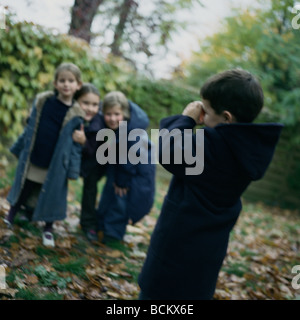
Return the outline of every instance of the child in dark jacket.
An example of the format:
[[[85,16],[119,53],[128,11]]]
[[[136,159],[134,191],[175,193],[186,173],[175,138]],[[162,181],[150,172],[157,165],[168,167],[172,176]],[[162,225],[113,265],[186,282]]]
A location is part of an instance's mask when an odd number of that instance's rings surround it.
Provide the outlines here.
[[[114,132],[115,138],[115,144],[109,146],[116,149],[117,153],[115,163],[108,162],[107,167],[107,180],[102,193],[97,213],[98,217],[98,230],[104,233],[103,243],[116,240],[122,240],[126,231],[126,227],[130,220],[134,224],[148,214],[153,204],[155,188],[155,165],[151,163],[151,151],[153,147],[145,131],[149,123],[146,113],[136,104],[128,100],[122,92],[115,91],[109,93],[104,97],[102,111],[103,113],[102,118],[104,126]],[[143,129],[144,135],[139,138],[143,140],[143,150],[139,150],[145,157],[145,163],[140,163],[134,164],[127,160],[128,152],[134,143],[131,141],[127,141],[127,148],[119,153],[117,152],[125,146],[121,141],[123,139],[127,140],[128,134],[134,129]],[[126,121],[127,128],[121,127],[120,122]],[[101,152],[97,153],[97,160],[101,162]]]
[[[197,145],[196,135],[191,135],[190,151],[185,149],[189,147],[184,143],[182,150],[196,154],[197,148],[204,148],[204,171],[196,175],[186,175],[186,169],[192,167],[186,163],[178,164],[172,162],[165,164],[162,160],[162,144],[159,145],[159,161],[173,176],[158,220],[152,236],[146,259],[139,278],[139,284],[141,288],[140,299],[212,299],[214,294],[219,271],[225,257],[230,233],[236,222],[242,208],[240,197],[251,182],[262,178],[271,160],[282,129],[280,124],[252,124],[263,107],[263,91],[258,81],[249,73],[243,70],[235,69],[218,74],[209,79],[201,89],[202,102],[194,102],[188,105],[181,115],[169,117],[161,121],[161,129],[180,130],[183,138],[186,133],[185,129],[192,129],[198,124],[204,124],[204,145]],[[176,146],[171,142],[169,153],[174,156]]]
[[[83,146],[81,166],[81,170],[80,174],[83,179],[83,187],[81,203],[80,225],[87,238],[91,241],[97,241],[98,239],[96,231],[97,227],[96,212],[97,186],[98,182],[105,173],[105,166],[97,164],[96,155],[96,151],[99,145],[96,139],[97,132],[103,127],[103,122],[102,122],[99,114],[100,94],[97,88],[92,83],[84,83],[79,91],[78,90],[74,97],[85,112],[84,124],[79,130],[75,130],[73,134],[73,140],[79,143]]]
[[[67,179],[76,179],[79,175],[81,152],[81,145],[72,141],[72,133],[83,122],[84,112],[73,99],[74,94],[81,86],[81,73],[78,67],[70,63],[63,63],[56,70],[54,80],[56,92],[50,91],[38,94],[33,104],[31,114],[24,132],[10,150],[19,158],[14,182],[8,197],[11,207],[5,221],[10,228],[14,224],[14,219],[21,206],[25,204],[34,191],[39,190],[38,198],[34,210],[32,220],[37,221],[46,221],[43,234],[43,245],[55,247],[52,226],[54,221],[66,218],[67,198]]]

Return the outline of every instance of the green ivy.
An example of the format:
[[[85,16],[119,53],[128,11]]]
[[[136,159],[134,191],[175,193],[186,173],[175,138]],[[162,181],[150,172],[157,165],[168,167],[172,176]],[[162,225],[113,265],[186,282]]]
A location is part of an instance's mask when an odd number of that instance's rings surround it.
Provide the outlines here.
[[[22,131],[33,100],[37,93],[46,90],[53,89],[53,77],[55,69],[60,63],[67,61],[75,63],[81,69],[84,81],[93,83],[99,90],[102,97],[111,90],[121,90],[132,100],[141,106],[149,115],[151,126],[157,127],[161,118],[174,113],[181,113],[185,105],[191,101],[200,98],[195,92],[177,86],[168,81],[154,81],[138,75],[124,60],[110,56],[106,58],[93,52],[86,42],[66,35],[55,34],[50,30],[29,22],[14,22],[12,15],[6,20],[7,26],[6,30],[0,30],[0,129],[1,133],[0,148],[0,154]]]

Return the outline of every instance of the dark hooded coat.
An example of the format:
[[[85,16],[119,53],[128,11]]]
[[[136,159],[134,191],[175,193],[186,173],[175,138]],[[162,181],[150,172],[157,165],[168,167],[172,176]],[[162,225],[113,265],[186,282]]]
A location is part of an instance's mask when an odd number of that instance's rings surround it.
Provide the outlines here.
[[[107,164],[106,169],[107,181],[102,193],[101,198],[97,212],[98,217],[99,227],[106,234],[122,240],[129,218],[134,223],[142,219],[145,215],[149,213],[154,202],[155,188],[155,164],[151,164],[151,151],[153,146],[147,135],[143,137],[144,141],[143,145],[145,149],[141,150],[147,159],[147,164],[133,164],[128,161],[124,164],[120,164],[118,160],[116,164]],[[127,139],[129,132],[134,129],[146,129],[149,123],[148,115],[135,103],[129,101],[130,113],[130,119],[128,120],[126,137],[122,137]],[[114,193],[113,183],[122,188],[128,188],[128,192],[127,196],[122,198]],[[115,131],[116,139],[116,149],[119,150],[119,144],[122,143],[120,135],[120,129]],[[127,153],[135,142],[128,141],[127,146]],[[103,127],[105,125],[103,119]]]
[[[228,244],[229,235],[237,220],[242,208],[240,197],[252,181],[262,178],[272,158],[282,128],[281,124],[249,124],[237,123],[219,125],[214,128],[204,128],[204,169],[202,174],[193,176],[185,175],[185,165],[177,165],[172,162],[168,165],[161,163],[165,168],[173,174],[169,189],[164,201],[159,218],[151,238],[151,242],[145,262],[139,278],[139,284],[144,295],[153,299],[212,299],[215,289],[219,271],[225,257]],[[170,131],[176,128],[181,130],[192,129],[196,124],[194,120],[186,116],[179,115],[161,120],[161,129],[166,129]],[[192,149],[196,148],[195,136],[193,136]],[[175,152],[171,145],[171,155]],[[162,152],[160,144],[160,162]]]

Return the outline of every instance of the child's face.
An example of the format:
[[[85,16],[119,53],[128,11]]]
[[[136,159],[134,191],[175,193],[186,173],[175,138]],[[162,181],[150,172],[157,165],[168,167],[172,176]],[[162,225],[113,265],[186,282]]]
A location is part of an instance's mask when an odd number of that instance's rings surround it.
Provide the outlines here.
[[[215,111],[211,106],[210,101],[208,100],[202,99],[203,106],[202,108],[204,112],[203,122],[205,126],[212,128],[222,123],[228,123],[228,121],[225,116],[224,113],[220,115],[218,113],[217,115]]]
[[[76,77],[75,76],[72,72],[65,70],[66,71],[61,71],[58,75],[57,79],[55,80],[54,85],[56,89],[58,92],[58,97],[64,100],[68,100],[72,99],[76,91],[80,89],[81,85],[81,83],[77,81]]]
[[[116,105],[117,106],[112,107],[105,111],[104,116],[104,120],[108,128],[115,130],[119,127],[119,122],[124,120],[124,116],[120,106]]]
[[[93,117],[97,114],[99,110],[99,106],[100,100],[99,96],[93,93],[86,93],[78,98],[78,100],[77,100],[81,107],[85,112],[86,115],[85,118],[86,121],[91,121]]]

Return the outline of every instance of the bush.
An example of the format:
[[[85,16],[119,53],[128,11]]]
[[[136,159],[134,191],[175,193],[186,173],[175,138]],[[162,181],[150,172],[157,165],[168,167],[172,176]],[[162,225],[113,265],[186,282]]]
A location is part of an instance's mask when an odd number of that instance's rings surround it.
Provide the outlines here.
[[[105,58],[92,52],[88,44],[82,40],[65,35],[55,34],[50,30],[28,22],[22,22],[14,23],[11,15],[7,20],[7,30],[0,30],[0,49],[1,53],[0,60],[0,128],[1,132],[0,153],[4,151],[4,147],[11,143],[22,131],[33,100],[37,93],[53,88],[53,77],[55,69],[60,63],[67,61],[75,63],[81,69],[84,81],[93,83],[99,90],[102,96],[112,90],[121,90],[132,100],[141,106],[149,115],[152,126],[157,126],[161,117],[168,115],[181,112],[184,106],[190,101],[199,98],[195,93],[176,86],[167,81],[153,81],[137,75],[123,60],[112,57]]]

